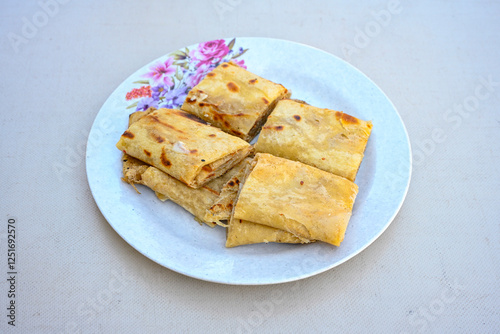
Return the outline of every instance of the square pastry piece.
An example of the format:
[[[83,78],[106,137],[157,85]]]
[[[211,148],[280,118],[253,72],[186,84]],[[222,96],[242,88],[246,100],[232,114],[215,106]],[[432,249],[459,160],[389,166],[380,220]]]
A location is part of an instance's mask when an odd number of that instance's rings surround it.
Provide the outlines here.
[[[354,117],[339,111],[324,109],[291,100],[281,100],[278,104],[263,127],[255,147],[257,152],[264,152],[305,163],[354,181],[364,155],[365,148],[372,129],[372,123]]]
[[[161,170],[192,188],[198,188],[213,179],[223,174],[246,157],[252,150],[252,146],[242,139],[230,135],[215,127],[210,126],[195,116],[184,111],[167,109],[160,109],[152,112],[133,123],[129,127],[122,135],[116,146],[125,153]]]
[[[204,79],[189,92],[181,109],[187,111],[233,135],[249,141],[257,134],[278,100],[289,97],[290,93],[285,87],[258,76],[230,62],[222,64],[206,75]]]
[[[302,163],[263,153],[258,153],[249,168],[247,177],[239,193],[232,217],[233,223],[238,224],[233,220],[238,219],[271,227],[291,233],[300,239],[323,241],[339,247],[343,239],[352,211],[358,188],[356,184],[344,178]]]
[[[140,193],[134,184],[141,184],[146,186],[153,190],[159,199],[163,201],[170,200],[181,206],[195,216],[195,219],[212,227],[218,224],[225,225],[219,221],[229,219],[239,187],[239,184],[245,174],[246,169],[252,159],[248,157],[221,176],[212,180],[199,188],[192,188],[183,183],[160,170],[133,157],[124,153],[122,158],[123,168],[123,176],[122,180],[132,185],[137,192]],[[135,122],[154,111],[155,109],[151,108],[144,112],[138,111],[130,115],[129,120],[129,127]]]

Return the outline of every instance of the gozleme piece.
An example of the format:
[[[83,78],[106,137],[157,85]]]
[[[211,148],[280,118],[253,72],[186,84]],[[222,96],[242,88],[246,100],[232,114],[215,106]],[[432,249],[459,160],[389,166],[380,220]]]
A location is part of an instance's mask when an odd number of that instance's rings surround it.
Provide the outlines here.
[[[139,193],[140,193],[135,186],[135,184],[142,184],[141,176],[146,170],[150,165],[131,156],[123,152],[122,159],[122,167],[123,175],[122,180],[125,182],[130,184]],[[129,126],[143,117],[147,115],[156,110],[157,109],[152,107],[144,111],[137,111],[129,115],[129,119],[128,126]]]
[[[181,182],[158,169],[154,167],[149,167],[142,175],[142,180],[145,185],[153,190],[157,193],[164,195],[167,199],[171,200],[181,206],[195,216],[200,221],[212,227],[216,225],[214,221],[206,221],[204,218],[206,214],[206,210],[215,202],[218,197],[218,192],[206,186],[195,189],[187,186]]]
[[[278,100],[289,97],[290,93],[285,87],[256,75],[231,62],[221,64],[211,72],[189,92],[184,103],[181,108],[216,126],[229,133],[249,141],[257,134]]]
[[[228,220],[236,197],[235,186],[237,191],[240,177],[242,177],[246,167],[252,159],[246,158],[223,175],[211,181],[197,189],[191,188],[165,173],[129,155],[124,153],[122,158],[123,168],[123,176],[122,180],[132,185],[139,194],[135,184],[139,184],[147,186],[153,190],[158,198],[163,201],[170,199],[194,215],[197,220],[206,224],[212,227],[221,220]],[[143,117],[154,111],[156,109],[148,109],[147,111],[132,113],[129,118],[129,126]]]
[[[308,243],[312,241],[302,238],[300,238],[288,232],[276,228],[247,221],[230,217],[227,227],[226,240],[226,247],[230,248],[242,245],[273,242],[278,243]],[[237,184],[230,187],[226,184],[222,191],[229,191],[231,192],[229,197],[234,205],[237,200],[238,195],[242,187],[251,168],[253,168],[253,160],[249,158],[246,158],[246,166],[239,171],[233,178]],[[219,207],[216,204],[211,210]]]
[[[250,165],[252,158],[247,157],[227,173],[221,177],[211,182],[224,178],[228,180],[222,187],[218,198],[207,211],[206,219],[212,221],[220,222],[222,220],[229,220],[230,216],[235,204],[238,192],[246,174],[246,170]],[[228,177],[228,175],[232,175],[232,177]]]
[[[268,153],[281,157],[302,162],[341,176],[354,181],[364,155],[364,151],[372,129],[372,123],[354,117],[339,111],[319,108],[295,101],[289,100],[283,100],[278,103],[263,127],[255,147],[256,151]]]
[[[309,240],[297,237],[291,233],[276,228],[247,221],[233,218],[229,222],[226,240],[226,247],[230,248],[242,245],[273,242],[280,243],[306,243],[310,242]]]
[[[243,161],[223,175],[198,188],[191,188],[174,178],[154,167],[149,167],[140,175],[141,183],[155,191],[160,199],[169,199],[182,207],[194,215],[197,220],[213,227],[217,223],[222,225],[221,220],[227,220],[232,210],[234,201],[236,194],[231,197],[224,193],[223,189],[234,184],[234,178],[248,162]],[[223,200],[226,206],[218,206],[217,216],[208,211],[216,204]]]
[[[193,115],[181,110],[160,109],[152,112],[133,123],[129,127],[122,135],[116,146],[125,153],[159,169],[191,187],[196,188],[223,174],[251,153],[252,147],[242,139],[227,134],[219,129],[208,125]]]
[[[305,164],[264,153],[258,153],[254,159],[248,175],[238,196],[232,218],[244,220],[272,227],[289,232],[300,238],[323,241],[338,246],[342,242],[352,211],[358,188],[356,184],[344,178]]]
[[[127,183],[128,183],[135,189],[138,194],[140,193],[135,184],[140,184],[144,185],[144,180],[143,182],[142,176],[148,168],[155,168],[147,164],[124,153],[122,157],[123,171],[123,175],[122,180]],[[168,200],[168,197],[160,193],[155,192],[156,196],[162,201]]]

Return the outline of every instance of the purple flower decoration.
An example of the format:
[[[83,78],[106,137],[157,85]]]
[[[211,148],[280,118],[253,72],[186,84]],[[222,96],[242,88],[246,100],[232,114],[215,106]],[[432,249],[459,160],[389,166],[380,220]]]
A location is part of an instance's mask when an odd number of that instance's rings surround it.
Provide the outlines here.
[[[144,111],[151,107],[157,108],[158,106],[158,100],[155,99],[151,97],[152,98],[144,98],[139,101],[137,105],[136,111]]]
[[[161,97],[165,95],[169,89],[170,88],[166,87],[162,84],[160,84],[160,85],[152,87],[151,92],[152,90],[152,98],[158,100],[160,96]]]
[[[188,89],[189,88],[185,86],[181,86],[181,87],[176,88],[169,91],[164,95],[164,99],[162,103],[162,107],[169,108],[174,108],[178,107],[183,104],[184,101],[187,95]]]
[[[176,71],[174,66],[172,66],[174,60],[171,56],[163,63],[160,62],[155,64],[151,67],[149,72],[144,75],[145,77],[153,79],[155,83],[162,84],[166,86],[172,86],[174,83],[171,77]]]

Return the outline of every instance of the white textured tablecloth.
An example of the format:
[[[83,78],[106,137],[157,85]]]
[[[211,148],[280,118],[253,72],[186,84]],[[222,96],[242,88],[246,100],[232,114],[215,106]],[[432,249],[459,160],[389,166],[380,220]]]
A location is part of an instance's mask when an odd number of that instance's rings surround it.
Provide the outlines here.
[[[500,333],[500,116],[499,111],[500,81],[500,3],[493,1],[400,1],[324,2],[219,0],[203,1],[8,1],[3,2],[0,23],[1,160],[0,209],[0,333],[305,333],[309,332],[382,333]],[[395,220],[382,236],[358,256],[325,273],[292,283],[266,286],[229,286],[201,281],[177,274],[152,262],[123,241],[101,215],[90,192],[85,172],[85,145],[93,120],[106,98],[129,75],[153,59],[184,46],[208,40],[235,36],[258,36],[285,39],[311,45],[341,57],[369,76],[393,101],[407,127],[413,150],[413,175],[407,198]],[[8,264],[8,219],[15,219],[16,239],[15,298],[9,297],[11,286]],[[10,301],[15,300],[15,327],[9,324]],[[61,171],[54,166],[67,166]]]

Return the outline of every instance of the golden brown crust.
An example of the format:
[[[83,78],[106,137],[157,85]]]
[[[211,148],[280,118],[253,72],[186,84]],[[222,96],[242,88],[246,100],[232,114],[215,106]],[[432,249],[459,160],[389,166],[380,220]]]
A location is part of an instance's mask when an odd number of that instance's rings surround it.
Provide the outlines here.
[[[149,167],[142,175],[142,180],[143,184],[181,206],[203,222],[212,227],[216,224],[213,222],[203,220],[206,210],[218,197],[217,191],[215,193],[208,187],[202,187],[197,189],[191,188],[174,178],[154,167]]]
[[[128,183],[134,188],[136,192],[140,194],[139,190],[136,188],[135,184],[142,184],[142,175],[146,170],[149,166],[149,165],[123,152],[122,159],[122,169],[123,175],[122,180],[127,183]],[[129,115],[129,121],[128,126],[129,126],[145,116],[157,109],[155,108],[150,108],[145,111],[137,111]],[[126,131],[125,130],[124,135],[130,138],[134,136]],[[165,200],[163,197],[160,199]]]
[[[295,244],[302,243],[308,243],[312,241],[306,239],[300,238],[288,232],[276,228],[239,219],[230,219],[228,227],[226,241],[226,247],[230,248],[242,245],[261,243],[267,243],[271,242],[278,243],[291,243]]]
[[[148,115],[157,109],[153,107],[151,107],[144,111],[136,111],[129,115],[129,126],[137,121],[143,117]]]
[[[223,63],[211,72],[196,86],[189,92],[184,103],[181,108],[220,128],[226,132],[249,141],[255,136],[278,100],[289,97],[290,93],[285,87],[258,76],[232,63]]]
[[[197,221],[201,222],[213,227],[217,224],[225,226],[221,221],[229,218],[237,193],[227,190],[233,186],[239,184],[237,177],[248,162],[245,160],[240,163],[223,175],[213,180],[199,188],[192,188],[154,167],[141,163],[138,159],[130,158],[129,162],[133,163],[138,162],[137,166],[142,169],[138,171],[129,167],[128,171],[141,172],[138,176],[134,174],[136,183],[144,185],[155,191],[158,198],[163,201],[169,199],[182,207],[194,215]]]
[[[253,166],[239,194],[232,218],[244,220],[272,227],[289,232],[300,238],[323,241],[338,246],[342,241],[351,215],[354,202],[358,189],[354,183],[341,177],[302,163],[277,157],[264,153],[258,153],[253,161]]]
[[[231,182],[236,183],[240,183],[236,177],[251,159],[247,158],[232,168],[223,175],[210,181],[197,189],[193,189],[158,169],[142,161],[124,153],[122,157],[123,171],[123,176],[122,180],[132,185],[137,192],[140,193],[134,184],[139,184],[144,185],[152,189],[161,201],[165,201],[169,199],[181,206],[194,215],[196,220],[213,227],[217,224],[225,225],[219,221],[224,220],[229,218],[236,195],[231,189]],[[129,117],[129,126],[144,117],[152,113],[155,109],[151,108],[143,112],[134,112]],[[193,115],[187,114],[186,117],[190,119],[196,119]],[[144,149],[145,154],[150,157],[151,153]],[[211,167],[206,169],[212,171]]]
[[[235,219],[233,215],[235,206],[233,204],[227,227],[226,240],[226,247],[230,248],[242,245],[261,243],[267,243],[271,242],[278,243],[309,243],[314,241],[298,237],[286,231],[276,228],[251,222],[246,220]],[[238,197],[248,176],[255,166],[257,160],[247,158],[245,168],[241,168],[240,172],[231,180],[237,179],[236,184],[231,185],[230,190],[232,191],[231,198],[233,203],[237,203]]]
[[[161,170],[191,187],[196,188],[223,174],[249,154],[252,148],[248,143],[238,138],[231,136],[216,128],[208,125],[194,116],[184,111],[167,109],[160,109],[152,112],[130,125],[121,137],[117,144],[117,148],[130,155]]]
[[[256,151],[268,153],[285,158],[302,162],[341,176],[354,181],[364,155],[365,148],[372,129],[372,123],[354,117],[343,112],[319,108],[290,100],[282,100],[277,105],[262,129],[255,147]]]

